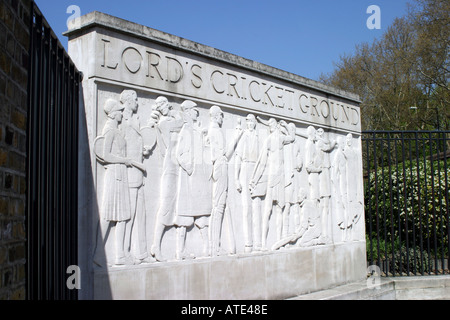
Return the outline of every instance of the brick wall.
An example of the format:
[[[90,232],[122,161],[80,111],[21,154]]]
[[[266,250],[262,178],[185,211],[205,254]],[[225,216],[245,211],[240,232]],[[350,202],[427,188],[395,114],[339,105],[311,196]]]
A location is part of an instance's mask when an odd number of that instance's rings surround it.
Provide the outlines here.
[[[0,300],[21,300],[26,298],[25,280],[26,276],[26,241],[25,218],[26,190],[26,133],[27,111],[27,79],[29,36],[30,0],[0,0],[0,104],[1,108],[0,117]]]

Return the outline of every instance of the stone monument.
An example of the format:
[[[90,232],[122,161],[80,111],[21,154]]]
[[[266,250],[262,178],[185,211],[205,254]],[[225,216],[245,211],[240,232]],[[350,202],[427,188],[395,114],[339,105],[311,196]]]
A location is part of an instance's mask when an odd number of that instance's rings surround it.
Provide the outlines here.
[[[364,279],[366,271],[360,112],[358,97],[311,80],[159,31],[98,12],[93,12],[81,17],[66,34],[69,38],[69,52],[78,69],[83,72],[83,111],[80,115],[81,140],[80,151],[79,259],[83,277],[80,298],[87,299],[281,299]]]

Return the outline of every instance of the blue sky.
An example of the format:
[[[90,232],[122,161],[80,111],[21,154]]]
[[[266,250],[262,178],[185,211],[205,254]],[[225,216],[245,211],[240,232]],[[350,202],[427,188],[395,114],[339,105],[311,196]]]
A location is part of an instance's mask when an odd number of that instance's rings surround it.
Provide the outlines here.
[[[334,69],[333,62],[338,62],[341,55],[352,53],[356,45],[379,38],[396,17],[400,17],[406,15],[408,0],[318,0],[314,1],[294,0],[163,0],[152,0],[148,1],[138,0],[36,0],[37,4],[64,46],[67,48],[67,39],[61,34],[67,29],[66,22],[72,13],[67,13],[67,8],[72,5],[79,6],[82,16],[92,11],[99,11],[181,37],[308,78],[315,80],[323,73],[331,73]],[[369,5],[377,5],[381,10],[381,29],[367,29],[366,22],[371,15],[366,12]]]

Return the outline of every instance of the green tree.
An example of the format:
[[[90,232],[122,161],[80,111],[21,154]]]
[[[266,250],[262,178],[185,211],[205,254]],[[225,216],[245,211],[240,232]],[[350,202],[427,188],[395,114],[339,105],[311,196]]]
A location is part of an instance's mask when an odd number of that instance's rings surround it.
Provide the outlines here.
[[[449,105],[449,94],[450,6],[450,0],[415,0],[414,5],[409,6],[409,13],[405,17],[397,18],[380,39],[375,40],[372,44],[364,43],[356,47],[354,54],[341,56],[339,61],[335,64],[335,71],[328,75],[321,75],[320,80],[325,83],[358,94],[362,100],[361,109],[363,130],[384,130],[449,129],[450,110]]]

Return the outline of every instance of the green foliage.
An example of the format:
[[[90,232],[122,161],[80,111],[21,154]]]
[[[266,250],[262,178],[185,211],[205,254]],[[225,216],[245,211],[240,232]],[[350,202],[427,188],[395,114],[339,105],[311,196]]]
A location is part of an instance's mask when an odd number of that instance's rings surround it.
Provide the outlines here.
[[[400,268],[399,262],[403,260],[403,268],[409,263],[417,268],[428,267],[422,260],[416,258],[430,253],[432,257],[448,257],[448,241],[449,227],[448,214],[449,198],[448,179],[450,175],[449,168],[445,166],[444,161],[421,160],[421,161],[406,162],[391,165],[391,167],[381,167],[371,172],[366,183],[365,195],[366,228],[368,235],[368,259],[381,260],[397,260],[396,268]],[[406,256],[406,245],[409,249],[409,255],[410,261],[406,261],[402,254]],[[369,245],[370,240],[374,240],[371,249]],[[414,250],[420,253],[413,254]]]
[[[395,267],[388,267],[390,273],[401,274],[419,274],[431,272],[431,257],[425,249],[418,247],[408,248],[397,239],[395,239],[393,243],[390,241],[370,239],[368,235],[366,237],[368,262],[369,261],[373,260],[374,263],[388,264]],[[388,268],[384,267],[385,271]]]
[[[329,85],[358,94],[361,100],[362,130],[450,130],[450,82],[450,54],[450,0],[414,0],[407,15],[395,19],[379,39],[375,39],[373,43],[364,43],[356,46],[354,54],[342,56],[335,64],[336,68],[331,74],[321,76],[319,80]]]

